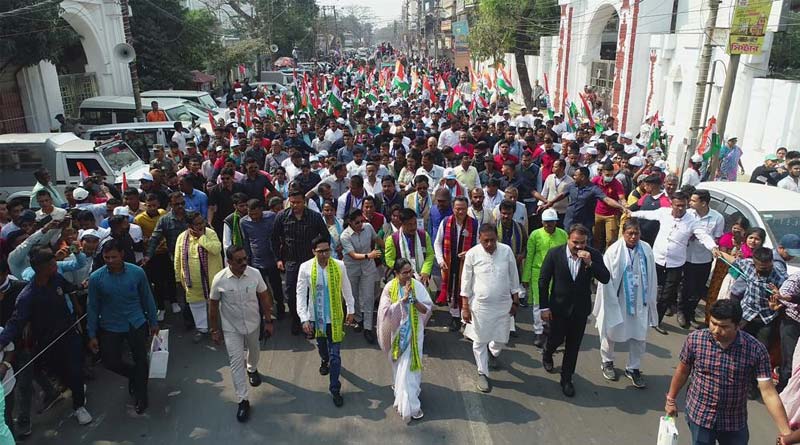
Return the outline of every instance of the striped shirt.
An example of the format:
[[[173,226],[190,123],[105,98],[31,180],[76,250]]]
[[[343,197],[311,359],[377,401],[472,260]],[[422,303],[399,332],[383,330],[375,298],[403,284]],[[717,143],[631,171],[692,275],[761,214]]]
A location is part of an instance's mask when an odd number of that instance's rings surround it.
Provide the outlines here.
[[[794,321],[800,323],[800,273],[794,273],[786,279],[780,289],[780,295],[791,298],[788,300],[781,300],[781,304],[785,307],[785,315]]]
[[[295,216],[291,208],[284,210],[277,215],[271,239],[272,249],[278,260],[298,264],[313,258],[311,242],[318,236],[323,236],[329,239],[330,235],[327,227],[321,215],[305,207],[300,220]]]

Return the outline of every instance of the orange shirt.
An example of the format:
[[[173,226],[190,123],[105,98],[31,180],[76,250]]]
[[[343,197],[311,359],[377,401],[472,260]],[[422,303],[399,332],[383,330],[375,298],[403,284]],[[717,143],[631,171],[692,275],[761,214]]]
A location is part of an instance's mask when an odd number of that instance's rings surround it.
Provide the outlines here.
[[[149,122],[163,122],[168,121],[168,120],[167,116],[163,110],[159,110],[157,111],[151,111],[147,113],[146,117],[146,121]]]

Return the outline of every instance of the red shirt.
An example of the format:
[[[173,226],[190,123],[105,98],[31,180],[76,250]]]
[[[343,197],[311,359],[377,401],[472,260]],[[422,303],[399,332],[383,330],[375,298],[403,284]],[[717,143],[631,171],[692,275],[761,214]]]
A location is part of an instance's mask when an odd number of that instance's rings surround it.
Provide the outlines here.
[[[560,159],[560,153],[554,150],[550,152],[543,150],[543,153],[541,155],[541,173],[540,177],[545,179],[552,173],[553,165],[556,160]],[[536,150],[542,150],[541,147]]]
[[[619,200],[621,195],[624,197],[624,188],[620,182],[616,179],[612,179],[610,183],[604,183],[602,175],[592,178],[591,182],[601,189],[605,194],[607,196],[615,200]],[[614,216],[620,211],[610,206],[601,200],[597,200],[595,211],[595,214],[602,216]]]
[[[464,145],[458,144],[454,147],[453,146],[454,153],[459,154],[464,153],[468,153],[470,157],[474,157],[474,146],[468,143]]]
[[[501,171],[504,162],[509,160],[513,162],[515,165],[519,162],[518,158],[512,155],[506,155],[508,156],[504,158],[499,154],[494,156],[494,159],[495,167],[497,171]]]

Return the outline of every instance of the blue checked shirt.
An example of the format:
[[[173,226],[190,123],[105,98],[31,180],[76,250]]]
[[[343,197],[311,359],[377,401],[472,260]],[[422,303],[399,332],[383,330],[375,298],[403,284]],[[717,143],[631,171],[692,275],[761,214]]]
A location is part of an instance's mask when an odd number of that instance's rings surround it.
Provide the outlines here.
[[[769,299],[771,295],[768,285],[773,284],[779,288],[787,278],[785,271],[774,268],[768,277],[764,277],[759,275],[756,271],[753,259],[739,259],[733,264],[743,273],[739,278],[747,284],[741,300],[741,304],[743,311],[743,320],[752,321],[758,316],[766,325],[777,317],[779,313],[769,308]]]

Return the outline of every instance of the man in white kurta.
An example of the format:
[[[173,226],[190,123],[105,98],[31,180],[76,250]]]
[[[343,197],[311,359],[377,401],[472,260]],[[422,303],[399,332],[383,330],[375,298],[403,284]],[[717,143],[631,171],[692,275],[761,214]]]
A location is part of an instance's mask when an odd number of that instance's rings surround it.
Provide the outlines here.
[[[495,368],[497,357],[508,340],[512,318],[508,315],[514,315],[519,304],[520,283],[514,254],[508,246],[498,243],[496,229],[493,225],[485,224],[479,230],[479,240],[480,244],[470,249],[465,256],[461,282],[462,318],[467,324],[463,335],[473,341],[473,351],[478,369],[477,389],[485,393],[490,390],[487,377],[490,362]]]
[[[611,275],[610,281],[606,284],[598,283],[597,294],[593,313],[601,342],[600,349],[603,375],[607,380],[616,381],[617,375],[614,366],[614,351],[616,343],[628,341],[629,345],[629,359],[624,372],[636,388],[644,388],[645,384],[640,372],[641,358],[645,352],[647,331],[650,327],[657,326],[658,318],[656,301],[657,285],[654,257],[651,247],[645,242],[641,241],[638,219],[627,219],[623,227],[622,237],[608,248],[604,256],[604,262]]]

